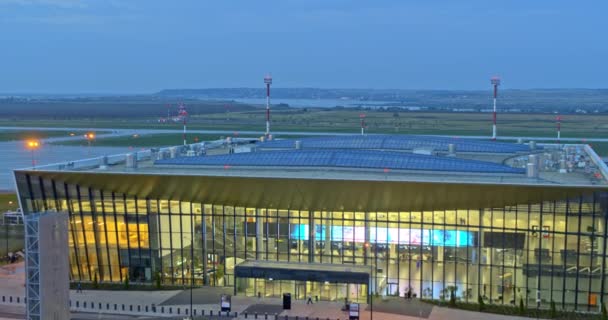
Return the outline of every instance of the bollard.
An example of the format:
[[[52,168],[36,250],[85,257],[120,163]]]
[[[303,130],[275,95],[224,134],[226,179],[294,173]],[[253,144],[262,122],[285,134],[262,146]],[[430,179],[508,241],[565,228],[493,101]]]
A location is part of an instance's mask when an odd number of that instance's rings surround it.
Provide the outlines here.
[[[114,309],[116,312],[117,308],[117,304],[114,304]]]
[[[161,314],[164,314],[164,306],[162,306],[161,309]]]
[[[180,308],[177,308],[177,313],[179,316],[180,312]]]
[[[108,302],[106,305],[106,310],[109,310],[110,309],[110,305]]]
[[[87,303],[85,302],[87,301],[83,302],[83,308],[87,309],[85,308],[87,308]]]
[[[269,319],[268,318],[268,314],[269,313],[265,312],[265,320]]]
[[[210,310],[210,316],[213,316],[213,310]]]
[[[189,310],[187,307],[184,312],[186,312],[183,314],[188,315],[189,314]]]
[[[76,308],[80,307],[79,306],[79,301],[76,301]]]
[[[91,309],[94,309],[94,302],[90,302]]]
[[[20,297],[17,297],[17,303],[20,303]]]
[[[254,319],[257,319],[258,317],[258,315],[256,311],[254,314]]]
[[[141,306],[139,305],[137,305],[137,311],[140,312],[141,312]]]
[[[196,309],[193,309],[192,311],[192,315],[196,316],[197,314]]]
[[[10,297],[9,295],[9,302],[12,303],[13,301],[11,300],[13,300],[11,295]]]
[[[148,305],[146,305],[145,308],[145,312],[148,312]]]
[[[169,310],[169,314],[170,314],[174,313],[172,311],[172,307],[170,307]]]
[[[130,305],[129,307],[129,311],[133,311],[133,305]]]
[[[247,320],[247,316],[248,316],[247,312],[245,312],[244,315]]]
[[[204,316],[205,315],[205,311],[203,308],[201,311],[201,315]]]
[[[102,303],[99,303],[98,305],[98,309],[100,309],[101,311],[102,307]]]
[[[125,306],[126,305],[122,304],[122,311],[125,311]]]

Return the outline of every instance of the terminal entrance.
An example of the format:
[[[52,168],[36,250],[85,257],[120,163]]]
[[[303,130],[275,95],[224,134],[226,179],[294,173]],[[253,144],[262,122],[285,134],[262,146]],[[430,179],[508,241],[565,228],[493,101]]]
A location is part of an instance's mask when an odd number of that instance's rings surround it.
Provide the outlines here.
[[[370,268],[365,266],[353,266],[307,263],[296,263],[261,261],[253,261],[249,260],[235,266],[235,271],[237,280],[235,284],[235,293],[253,297],[269,297],[280,298],[285,293],[290,293],[295,300],[306,300],[309,296],[315,301],[337,301],[342,302],[346,299],[352,302],[365,303],[368,298],[370,275]]]
[[[252,278],[242,278],[237,280],[237,294],[243,294],[250,297],[269,297],[278,298],[282,297],[283,293],[291,293],[294,300],[305,300],[310,296],[315,301],[337,301],[342,302],[346,298],[352,302],[366,303],[367,299],[368,286],[365,284],[341,283],[337,283],[309,281],[283,280]]]

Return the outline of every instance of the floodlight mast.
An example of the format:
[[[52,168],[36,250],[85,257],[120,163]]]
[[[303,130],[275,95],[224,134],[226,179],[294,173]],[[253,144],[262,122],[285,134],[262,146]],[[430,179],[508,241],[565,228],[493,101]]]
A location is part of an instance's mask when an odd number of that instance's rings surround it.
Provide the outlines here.
[[[270,135],[270,87],[272,83],[272,78],[270,74],[267,74],[264,78],[264,82],[266,86],[266,129],[265,136],[268,138]]]
[[[560,144],[561,134],[561,124],[562,118],[559,114],[556,118],[557,124],[557,143]]]
[[[182,119],[183,123],[183,144],[184,146],[187,145],[186,133],[187,127],[187,118],[188,114],[184,105],[182,104],[180,104],[178,116]]]
[[[367,115],[363,114],[360,114],[360,116],[361,122],[360,120],[361,126],[361,134],[362,136],[365,135],[365,116]]]
[[[496,140],[497,136],[497,98],[498,86],[500,85],[501,81],[499,77],[495,76],[491,78],[491,83],[493,86],[493,121],[492,140]]]

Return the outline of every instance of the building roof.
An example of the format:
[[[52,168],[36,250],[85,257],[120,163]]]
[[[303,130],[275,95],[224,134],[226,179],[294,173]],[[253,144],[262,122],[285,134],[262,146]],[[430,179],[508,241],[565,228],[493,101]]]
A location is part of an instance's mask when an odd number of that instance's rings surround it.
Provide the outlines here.
[[[344,168],[387,169],[400,170],[434,171],[449,172],[493,173],[510,174],[522,174],[526,172],[522,169],[490,162],[441,156],[433,156],[399,152],[366,150],[328,150],[283,150],[202,156],[182,157],[155,161],[155,165],[221,166],[272,167],[311,167]]]
[[[445,142],[463,142],[455,153],[434,150],[430,155],[417,154],[416,150],[381,149],[367,148],[366,141],[375,141],[381,143],[372,146],[390,146],[391,141],[407,141],[408,136],[351,136],[344,139],[337,137],[302,139],[303,148],[296,149],[294,140],[281,140],[260,143],[247,139],[221,140],[167,148],[144,150],[126,154],[111,155],[98,158],[85,159],[37,167],[36,171],[49,171],[61,174],[67,172],[90,173],[113,173],[127,176],[138,175],[188,176],[257,178],[342,180],[357,181],[382,181],[483,184],[604,187],[608,186],[608,167],[588,145],[548,144],[534,148],[528,145],[503,143],[465,139],[416,136],[410,140],[419,142],[418,146],[427,152],[433,142],[444,141],[435,146],[446,146]],[[359,148],[307,148],[306,144],[312,141],[348,141]],[[502,153],[461,151],[465,147],[489,145],[509,147],[513,151]],[[271,143],[278,145],[284,141],[291,141],[295,145],[285,148],[263,148]],[[530,176],[523,172],[533,160],[537,170],[530,171]],[[484,150],[471,148],[464,150]]]
[[[407,135],[355,135],[351,136],[338,136],[316,137],[297,139],[287,139],[267,141],[258,143],[259,149],[282,149],[295,148],[296,141],[300,141],[301,147],[305,149],[366,149],[389,150],[413,150],[419,148],[429,148],[438,151],[448,151],[449,145],[453,144],[458,152],[487,153],[498,153],[503,154],[529,151],[530,149],[528,145],[465,138]]]

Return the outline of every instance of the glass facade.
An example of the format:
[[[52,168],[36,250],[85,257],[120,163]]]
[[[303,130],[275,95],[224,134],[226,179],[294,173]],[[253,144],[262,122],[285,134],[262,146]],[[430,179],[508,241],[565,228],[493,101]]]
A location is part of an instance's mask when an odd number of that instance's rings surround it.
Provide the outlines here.
[[[23,208],[26,213],[47,210],[65,211],[69,216],[70,278],[75,281],[121,282],[127,277],[133,282],[154,282],[158,276],[164,284],[188,284],[192,278],[196,285],[233,286],[250,295],[258,294],[277,296],[289,289],[295,298],[303,298],[309,292],[316,292],[322,300],[364,299],[367,290],[347,284],[282,281],[263,279],[234,279],[234,266],[246,260],[258,260],[371,266],[371,290],[380,294],[404,296],[409,290],[416,297],[431,299],[448,299],[451,288],[459,300],[474,302],[480,297],[490,304],[519,304],[520,299],[529,306],[548,307],[553,300],[560,309],[598,311],[598,306],[606,300],[606,205],[608,198],[605,192],[591,192],[560,200],[493,208],[448,208],[432,211],[412,211],[407,208],[390,212],[303,210],[296,208],[250,208],[221,203],[200,203],[168,198],[160,199],[141,198],[42,178],[28,173],[17,173],[16,177]]]

